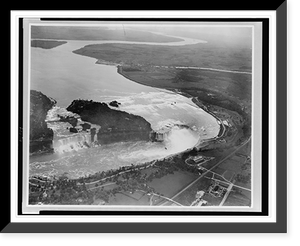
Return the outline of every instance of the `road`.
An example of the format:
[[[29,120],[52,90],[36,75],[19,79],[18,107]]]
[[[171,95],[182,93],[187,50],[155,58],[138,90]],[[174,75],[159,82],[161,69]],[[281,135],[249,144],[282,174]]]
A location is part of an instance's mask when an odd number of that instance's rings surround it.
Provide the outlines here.
[[[209,169],[202,174],[196,179],[180,191],[172,197],[170,199],[174,200],[174,198],[175,198],[185,191],[197,182],[208,173],[212,170],[218,166],[223,162],[228,159],[232,156],[245,145],[250,141],[251,137],[246,141],[244,143],[231,153],[225,157]],[[160,205],[161,206],[163,206],[169,202],[165,202]]]
[[[163,198],[167,200],[168,201],[164,203],[168,203],[171,202],[179,206],[183,206],[183,205],[175,201],[174,200],[164,196],[154,193],[153,194],[153,195]]]
[[[183,205],[169,198],[162,195],[156,193],[152,193],[150,199],[150,206],[154,205],[153,204],[153,200],[154,196],[156,196],[162,198],[166,200],[168,200],[168,202],[171,202],[179,206],[183,206]],[[138,191],[142,192],[146,194],[148,193],[142,190],[135,190]]]
[[[111,182],[109,183],[108,183],[101,185],[88,188],[86,189],[89,190],[98,189],[99,188],[112,185],[116,183],[117,182]]]
[[[227,198],[231,191],[234,184],[232,182],[227,189],[227,190],[220,204],[219,205],[219,206],[223,206],[223,205],[227,199]]]
[[[220,131],[218,134],[216,137],[209,139],[205,139],[205,143],[206,142],[210,140],[215,140],[219,139],[223,137],[226,131],[226,127],[225,127],[222,119],[221,119],[212,112],[205,107],[206,106],[202,107],[200,102],[199,101],[197,97],[193,97],[192,100],[197,107],[201,108],[203,110],[212,116],[219,122],[220,130],[223,130],[221,134],[220,135]],[[204,143],[203,140],[201,140],[199,139],[198,143],[195,145],[200,147],[200,145]],[[193,101],[194,99],[196,102]]]
[[[229,182],[228,182],[217,179],[212,178],[208,178],[214,180],[218,182],[228,184],[229,185],[233,183]],[[251,189],[250,189],[237,185],[234,184],[233,187],[234,187],[246,190],[251,192]],[[215,174],[217,173],[211,172]]]

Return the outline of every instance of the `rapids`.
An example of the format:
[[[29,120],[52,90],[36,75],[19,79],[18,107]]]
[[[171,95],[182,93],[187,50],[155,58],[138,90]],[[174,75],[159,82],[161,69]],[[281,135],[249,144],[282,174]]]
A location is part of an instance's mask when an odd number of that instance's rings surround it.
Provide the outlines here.
[[[138,84],[118,74],[116,66],[101,64],[95,64],[95,59],[75,54],[71,51],[92,43],[104,43],[115,41],[76,41],[68,40],[66,44],[47,50],[39,48],[31,48],[31,70],[30,85],[32,89],[38,90],[57,101],[57,106],[48,112],[47,123],[49,128],[53,129],[54,133],[53,146],[55,152],[51,154],[35,155],[29,157],[29,175],[41,175],[50,176],[68,173],[69,178],[75,178],[97,172],[133,164],[137,164],[168,156],[185,150],[194,146],[200,138],[211,138],[218,134],[219,126],[215,118],[205,112],[192,103],[190,99],[169,91],[146,86]],[[71,104],[72,100],[79,98],[104,102],[116,100],[121,103],[119,110],[142,116],[149,122],[154,130],[168,128],[168,132],[163,142],[123,142],[100,146],[91,139],[91,134],[87,131],[82,131],[79,126],[77,133],[71,133],[69,129],[72,125],[67,122],[60,122],[58,115],[72,116],[78,119],[78,126],[83,123],[79,116],[67,111],[65,107]],[[187,39],[178,43],[178,45],[190,44],[191,40]],[[93,128],[99,129],[101,126],[91,124]],[[175,41],[169,44],[164,43],[163,45],[176,45]],[[154,46],[158,44],[148,43]],[[188,127],[180,127],[181,124]]]

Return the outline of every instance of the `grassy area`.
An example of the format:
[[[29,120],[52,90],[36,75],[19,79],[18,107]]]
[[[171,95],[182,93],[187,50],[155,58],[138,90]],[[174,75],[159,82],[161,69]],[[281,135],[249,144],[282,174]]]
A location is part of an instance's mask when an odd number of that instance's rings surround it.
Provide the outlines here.
[[[251,206],[251,192],[240,189],[238,189],[234,188],[229,195],[227,199],[223,205],[224,206]]]
[[[108,44],[98,44],[88,45],[80,49],[75,51],[75,53],[89,56],[107,61],[118,63],[122,62],[122,63],[130,65],[137,65],[139,64],[143,66],[155,65],[160,66],[187,66],[208,67],[217,69],[221,69],[241,71],[251,72],[251,50],[238,47],[234,47],[222,46],[222,44],[198,44],[179,46],[169,46],[159,45],[153,46],[142,44],[115,44],[110,43]],[[194,75],[188,75],[192,78]]]
[[[236,172],[240,170],[240,167],[242,163],[234,161],[232,158],[230,158],[226,160],[222,163],[220,165],[218,168],[214,169],[214,172],[221,174],[226,170],[227,170],[231,171]]]
[[[249,141],[246,145],[237,152],[237,154],[245,155],[247,155],[245,156],[250,155],[251,151],[251,141]]]
[[[175,88],[180,89],[184,88],[186,89],[190,88],[197,89],[205,89],[218,94],[222,91],[222,94],[229,98],[236,98],[249,103],[251,100],[251,75],[247,74],[237,74],[206,70],[184,69],[175,68],[171,67],[167,68],[163,67],[142,67],[137,71],[131,71],[127,68],[118,71],[123,75],[133,81],[146,85],[162,88]]]
[[[211,180],[209,179],[212,175],[213,174],[209,173],[202,178],[200,180],[190,187],[184,192],[177,196],[174,200],[186,206],[190,206],[191,203],[196,199],[196,195],[197,191],[204,190],[202,191],[207,191],[207,190],[211,183]]]
[[[171,197],[174,195],[184,187],[197,178],[197,175],[186,172],[180,171],[175,171],[174,174],[169,174],[163,177],[164,178],[155,179],[148,183],[149,186],[154,188],[156,192],[162,194],[167,197]]]
[[[222,197],[215,197],[210,194],[205,194],[203,197],[203,199],[207,201],[207,203],[208,201],[207,206],[217,206],[221,203],[222,199]]]
[[[232,181],[235,175],[235,172],[233,171],[225,170],[223,174],[223,177],[227,180]]]
[[[123,193],[117,193],[113,196],[110,197],[109,201],[109,205],[122,205],[122,206],[126,205],[139,206],[137,205],[144,206],[148,206],[149,204],[150,198],[146,194],[138,192],[133,193],[135,194]],[[134,196],[138,195],[139,197],[137,198]]]

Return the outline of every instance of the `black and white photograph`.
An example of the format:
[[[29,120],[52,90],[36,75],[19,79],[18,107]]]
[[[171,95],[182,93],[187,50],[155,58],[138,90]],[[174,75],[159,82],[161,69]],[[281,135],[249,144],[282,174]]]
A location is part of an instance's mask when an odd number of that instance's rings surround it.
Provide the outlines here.
[[[253,193],[253,180],[260,182],[260,165],[253,171],[252,125],[253,93],[255,84],[261,87],[261,69],[254,69],[255,64],[261,64],[261,48],[262,38],[260,25],[253,22],[236,22],[101,21],[97,22],[79,21],[72,22],[60,21],[53,22],[27,21],[24,29],[25,59],[25,75],[28,106],[23,113],[27,113],[28,130],[22,129],[29,140],[23,151],[29,164],[24,167],[24,193],[27,209],[61,206],[75,206],[95,209],[116,208],[171,209],[202,210],[227,209],[236,210],[252,208],[256,200],[260,201],[261,192]]]
[[[11,98],[10,124],[11,134],[10,166],[2,166],[10,181],[4,185],[11,192],[2,198],[8,206],[3,232],[150,233],[175,233],[286,232],[287,226],[286,104],[286,1],[281,5],[274,4],[265,10],[258,6],[236,11],[224,9],[196,11],[62,11],[11,10],[10,46],[11,78],[10,90]]]

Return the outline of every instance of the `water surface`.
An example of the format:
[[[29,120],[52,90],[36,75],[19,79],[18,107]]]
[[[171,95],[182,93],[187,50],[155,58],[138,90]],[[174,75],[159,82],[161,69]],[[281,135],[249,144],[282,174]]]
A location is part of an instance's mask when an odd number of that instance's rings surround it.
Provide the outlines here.
[[[178,94],[136,83],[118,74],[116,66],[100,64],[96,64],[96,59],[76,54],[71,52],[88,44],[111,43],[144,43],[142,42],[108,41],[83,41],[67,40],[68,43],[49,50],[38,48],[31,48],[31,67],[30,84],[31,88],[39,91],[57,100],[57,105],[48,113],[48,126],[54,130],[53,144],[55,153],[35,156],[30,156],[30,176],[35,174],[48,176],[59,175],[65,172],[72,178],[83,176],[99,171],[114,169],[122,166],[141,163],[168,156],[185,150],[194,146],[200,138],[208,138],[216,136],[219,130],[219,126],[213,117],[194,105],[190,99]],[[82,132],[78,133],[70,133],[67,128],[69,127],[68,123],[54,121],[58,114],[67,114],[65,108],[76,98],[106,102],[116,100],[121,103],[120,110],[142,116],[149,122],[154,130],[168,128],[169,132],[164,142],[126,142],[87,148],[91,146],[89,133]],[[145,43],[152,45],[182,45],[200,42],[199,40],[183,39],[185,41],[169,43]],[[189,126],[187,128],[178,127],[181,125]]]

